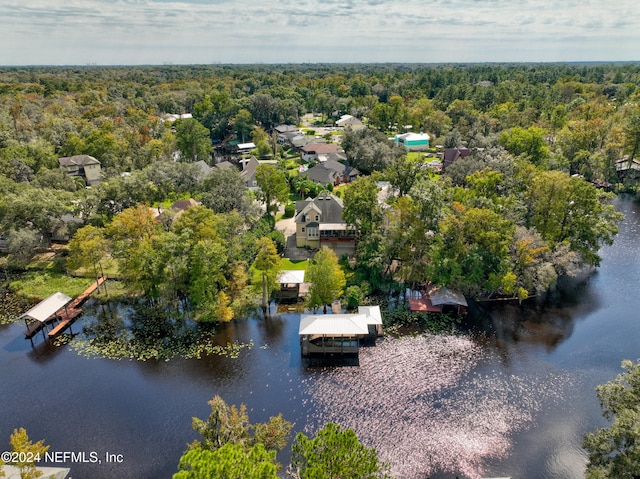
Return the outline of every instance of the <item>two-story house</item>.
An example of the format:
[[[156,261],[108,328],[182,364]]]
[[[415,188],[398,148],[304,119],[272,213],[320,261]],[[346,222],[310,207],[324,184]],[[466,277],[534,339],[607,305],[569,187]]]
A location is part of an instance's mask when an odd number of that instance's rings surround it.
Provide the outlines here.
[[[346,114],[341,116],[335,123],[338,128],[342,128],[346,131],[358,132],[366,127],[363,122],[357,118],[356,118],[351,115]]]
[[[59,164],[61,169],[71,176],[78,176],[83,178],[88,186],[93,186],[99,184],[101,180],[101,163],[95,158],[88,155],[76,155],[69,157],[63,157],[58,159]]]
[[[296,246],[318,249],[324,245],[343,253],[353,252],[355,245],[355,229],[347,224],[342,218],[343,204],[342,200],[329,192],[323,192],[317,198],[304,200],[296,202],[296,214],[295,218],[296,230]]]

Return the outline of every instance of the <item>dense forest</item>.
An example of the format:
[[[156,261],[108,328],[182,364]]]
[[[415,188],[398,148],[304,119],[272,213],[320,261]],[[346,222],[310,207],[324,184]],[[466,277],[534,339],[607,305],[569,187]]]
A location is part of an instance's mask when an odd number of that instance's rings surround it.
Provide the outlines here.
[[[202,320],[225,321],[245,313],[257,291],[250,268],[257,260],[269,274],[257,275],[273,289],[273,254],[282,253],[284,239],[274,230],[275,205],[319,192],[317,186],[301,180],[294,172],[300,158],[276,143],[271,129],[280,124],[299,125],[303,115],[314,112],[317,125],[333,125],[340,115],[351,114],[369,127],[358,133],[345,132],[342,142],[347,162],[366,174],[337,193],[344,199],[344,219],[356,228],[358,237],[355,259],[342,264],[347,273],[346,291],[355,298],[402,283],[428,281],[461,289],[467,295],[523,298],[546,291],[561,276],[599,262],[598,247],[613,240],[619,218],[609,203],[614,189],[635,190],[634,161],[640,146],[640,64],[518,64],[420,65],[415,64],[321,65],[245,65],[114,67],[25,67],[0,69],[0,226],[6,254],[1,265],[22,268],[34,254],[60,236],[70,239],[70,266],[89,270],[112,260],[131,292],[143,293],[151,300],[165,300],[191,308]],[[195,160],[211,164],[226,159],[220,146],[250,140],[256,144],[255,156],[276,160],[271,172],[263,168],[259,193],[247,192],[237,169],[214,169],[205,176]],[[443,148],[467,148],[474,154],[458,160],[441,174],[425,167],[425,155],[412,155],[394,146],[387,137],[409,130],[429,133],[434,157]],[[84,179],[65,174],[57,159],[87,154],[101,162],[101,181],[87,189]],[[154,220],[152,211],[177,200],[194,198],[201,204],[174,221],[166,215]],[[389,181],[394,191],[383,204],[376,200],[380,181]],[[166,122],[166,114],[188,114],[193,117]]]

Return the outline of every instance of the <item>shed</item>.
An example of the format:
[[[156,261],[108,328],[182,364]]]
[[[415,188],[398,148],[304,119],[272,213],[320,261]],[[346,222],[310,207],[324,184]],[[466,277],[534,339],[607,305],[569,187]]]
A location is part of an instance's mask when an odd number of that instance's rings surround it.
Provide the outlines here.
[[[408,299],[410,310],[416,312],[442,312],[447,308],[453,308],[459,313],[466,314],[466,310],[468,304],[463,294],[457,291],[451,290],[445,287],[432,287],[419,293],[418,297],[413,297]]]
[[[468,307],[468,304],[463,294],[459,292],[451,290],[445,287],[440,287],[431,289],[428,294],[431,301],[434,306],[444,306],[446,305],[451,306]]]
[[[396,144],[403,146],[410,151],[415,151],[419,150],[428,149],[429,145],[430,136],[428,134],[421,132],[420,133],[408,132],[409,133],[399,134],[395,136],[394,140]]]

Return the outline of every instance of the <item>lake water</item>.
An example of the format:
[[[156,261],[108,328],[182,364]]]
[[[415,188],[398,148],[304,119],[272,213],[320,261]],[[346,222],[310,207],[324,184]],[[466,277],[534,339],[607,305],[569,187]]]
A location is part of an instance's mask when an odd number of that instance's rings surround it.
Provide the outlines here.
[[[509,476],[516,478],[582,478],[586,459],[581,447],[583,433],[604,424],[594,388],[619,374],[621,360],[639,358],[640,264],[639,206],[630,199],[617,199],[616,207],[626,215],[614,246],[602,248],[603,263],[594,275],[569,287],[544,303],[507,304],[484,311],[481,331],[465,336],[411,337],[383,340],[375,347],[361,350],[358,366],[326,367],[301,362],[297,332],[299,314],[284,314],[267,320],[251,319],[231,323],[221,336],[255,344],[251,350],[242,350],[238,359],[220,357],[162,362],[118,361],[82,358],[68,348],[46,345],[39,336],[34,349],[23,337],[24,324],[0,325],[0,450],[7,449],[11,430],[25,426],[32,440],[44,439],[54,452],[97,452],[102,464],[65,462],[56,466],[70,467],[74,479],[170,478],[187,443],[198,437],[191,429],[191,418],[208,416],[207,400],[218,393],[230,404],[246,403],[251,422],[264,421],[280,412],[295,425],[295,430],[312,433],[329,420],[354,428],[363,442],[377,448],[382,459],[390,463],[397,477],[434,478]],[[122,463],[105,463],[105,453],[122,454]],[[279,459],[289,460],[286,451]]]

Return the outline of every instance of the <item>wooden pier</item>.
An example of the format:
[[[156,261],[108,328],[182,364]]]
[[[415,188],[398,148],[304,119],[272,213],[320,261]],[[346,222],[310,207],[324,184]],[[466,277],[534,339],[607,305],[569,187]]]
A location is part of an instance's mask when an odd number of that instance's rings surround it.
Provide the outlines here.
[[[96,289],[106,281],[105,276],[101,277],[68,305],[55,313],[56,317],[60,318],[60,323],[48,333],[49,338],[54,338],[72,324],[82,312],[81,306]]]

